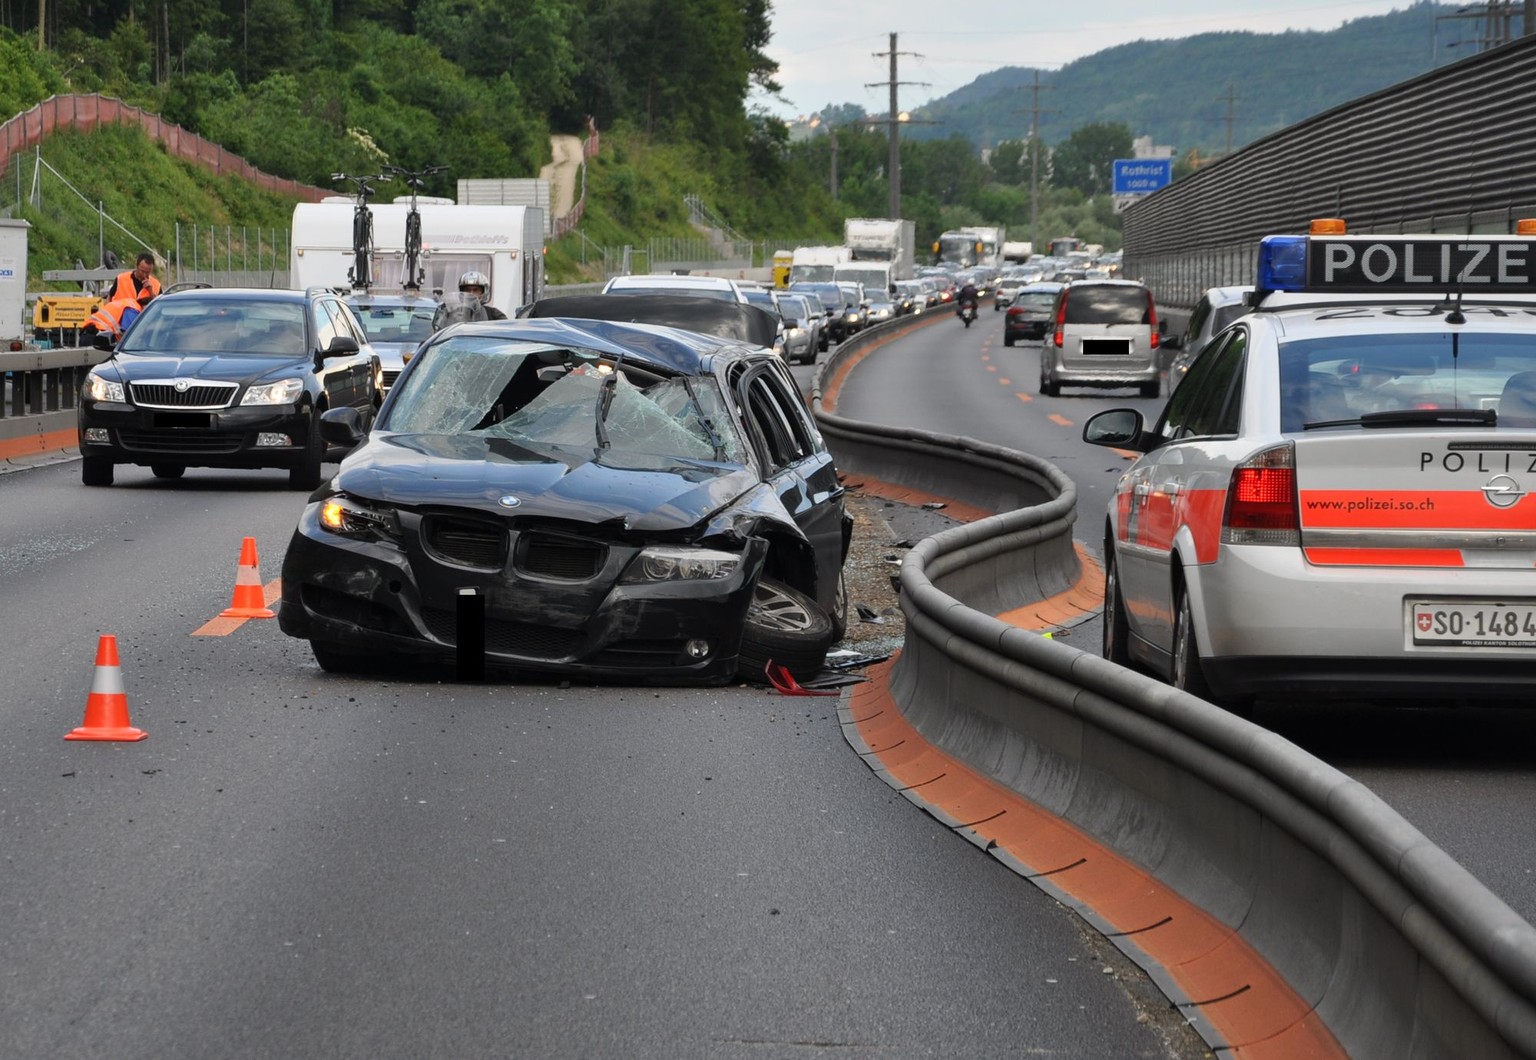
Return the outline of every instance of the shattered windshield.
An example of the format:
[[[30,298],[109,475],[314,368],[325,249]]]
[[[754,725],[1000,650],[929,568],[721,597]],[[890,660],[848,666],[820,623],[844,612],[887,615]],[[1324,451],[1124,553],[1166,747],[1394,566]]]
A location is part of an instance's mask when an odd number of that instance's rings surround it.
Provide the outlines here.
[[[384,429],[405,433],[476,434],[532,446],[598,449],[604,439],[611,451],[746,463],[745,450],[713,377],[656,377],[649,370],[623,364],[615,377],[612,361],[593,352],[490,337],[457,336],[428,349],[417,367],[402,380]],[[606,379],[612,388],[607,402],[599,401]]]

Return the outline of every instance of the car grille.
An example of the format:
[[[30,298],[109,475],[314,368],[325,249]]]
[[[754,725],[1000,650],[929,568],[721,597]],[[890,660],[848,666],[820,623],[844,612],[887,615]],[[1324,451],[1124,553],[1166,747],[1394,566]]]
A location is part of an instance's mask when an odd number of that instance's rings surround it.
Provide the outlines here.
[[[528,573],[548,577],[575,580],[585,580],[596,576],[602,569],[606,560],[606,547],[581,540],[525,534],[519,552],[518,568]]]
[[[382,370],[382,385],[385,390],[389,389],[394,385],[400,374],[400,370],[388,369]]]
[[[200,429],[119,429],[118,435],[121,446],[126,450],[155,453],[198,454],[222,454],[239,452],[243,441],[243,434]]]
[[[422,535],[426,547],[441,558],[460,565],[499,570],[505,565],[508,547],[508,535],[504,529],[490,524],[430,516],[425,522]]]
[[[129,384],[131,397],[135,404],[148,408],[189,409],[223,409],[231,404],[238,385],[232,383],[199,382],[181,391],[176,390],[174,382],[133,382]]]
[[[546,659],[561,659],[572,654],[580,636],[578,631],[550,627],[545,625],[487,618],[485,625],[485,645],[488,653]],[[457,645],[457,618],[455,612],[436,608],[424,608],[422,614],[428,630],[436,640]]]

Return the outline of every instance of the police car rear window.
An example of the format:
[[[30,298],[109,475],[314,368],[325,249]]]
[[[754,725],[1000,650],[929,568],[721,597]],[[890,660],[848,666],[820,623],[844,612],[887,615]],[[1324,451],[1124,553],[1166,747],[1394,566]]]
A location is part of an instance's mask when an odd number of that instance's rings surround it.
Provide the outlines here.
[[[1335,336],[1286,342],[1280,348],[1280,398],[1282,431],[1302,430],[1307,423],[1355,419],[1368,414],[1408,410],[1461,409],[1496,410],[1498,426],[1536,427],[1536,346],[1530,335],[1447,332],[1408,334]]]
[[[1151,324],[1151,301],[1149,293],[1145,288],[1133,286],[1086,284],[1074,284],[1063,293],[1066,300],[1065,324]]]

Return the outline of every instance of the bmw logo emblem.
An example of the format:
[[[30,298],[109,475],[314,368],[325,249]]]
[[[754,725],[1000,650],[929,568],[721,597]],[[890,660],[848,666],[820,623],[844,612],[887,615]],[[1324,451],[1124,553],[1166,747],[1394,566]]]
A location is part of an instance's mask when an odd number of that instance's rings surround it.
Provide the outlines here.
[[[519,498],[514,495],[504,495],[500,497],[498,502],[502,507],[510,509],[518,507],[521,503]]]

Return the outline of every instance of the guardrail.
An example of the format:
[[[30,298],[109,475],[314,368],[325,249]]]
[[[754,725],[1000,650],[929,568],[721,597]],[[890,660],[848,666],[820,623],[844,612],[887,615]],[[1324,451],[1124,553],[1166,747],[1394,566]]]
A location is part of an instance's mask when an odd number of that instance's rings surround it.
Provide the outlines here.
[[[1074,495],[1070,482],[1043,460],[974,441],[847,420],[821,407],[821,387],[898,323],[857,336],[838,349],[819,372],[814,389],[815,414],[843,469],[949,495],[1006,478],[1030,482],[1051,494],[1042,501],[924,539],[908,553],[899,576],[907,639],[890,678],[890,692],[909,722],[933,744],[1093,836],[1241,935],[1309,1005],[1351,1055],[1365,1057],[1536,1056],[1536,930],[1367,788],[1274,734],[1143,675],[1001,621],[993,615],[1049,594],[1073,575],[1070,540]],[[1131,938],[1111,939],[1133,959],[1148,963]]]
[[[38,455],[76,444],[76,406],[80,387],[89,368],[108,358],[109,354],[95,349],[74,348],[0,353],[0,374],[3,378],[3,399],[0,403],[0,461]]]

